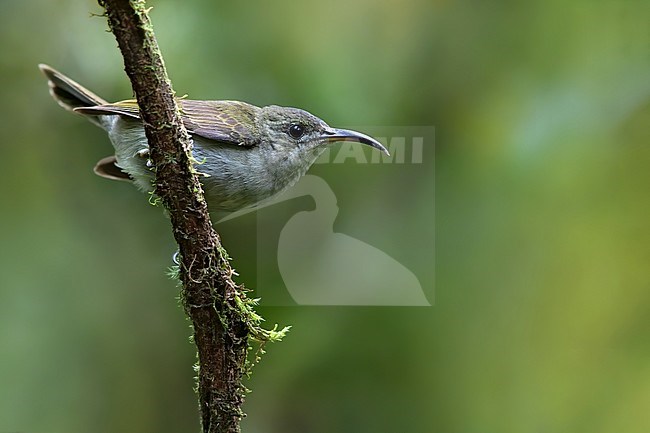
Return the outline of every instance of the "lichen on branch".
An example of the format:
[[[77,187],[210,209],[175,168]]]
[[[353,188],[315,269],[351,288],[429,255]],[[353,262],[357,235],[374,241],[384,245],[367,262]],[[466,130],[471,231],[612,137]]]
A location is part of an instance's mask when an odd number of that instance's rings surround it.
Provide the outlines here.
[[[139,107],[149,145],[155,173],[155,193],[168,211],[174,236],[179,246],[179,279],[182,285],[181,296],[184,309],[192,323],[198,354],[198,374],[197,385],[203,433],[233,433],[240,432],[241,408],[246,390],[241,380],[263,351],[265,342],[280,340],[288,330],[264,330],[261,326],[262,319],[253,309],[257,301],[246,297],[245,289],[231,280],[234,272],[217,233],[213,230],[200,182],[192,164],[191,139],[182,123],[174,95],[152,27],[144,0],[99,0],[124,58],[125,70],[131,82]],[[247,360],[250,339],[259,342],[259,348],[252,360]]]

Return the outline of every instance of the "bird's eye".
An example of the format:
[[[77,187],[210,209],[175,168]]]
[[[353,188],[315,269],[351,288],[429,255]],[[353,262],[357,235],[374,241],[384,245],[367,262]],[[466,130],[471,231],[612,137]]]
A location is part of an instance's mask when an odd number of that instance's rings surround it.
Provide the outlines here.
[[[289,135],[293,138],[295,139],[299,139],[300,138],[304,135],[305,131],[305,130],[303,125],[294,123],[295,124],[291,124],[288,130]]]

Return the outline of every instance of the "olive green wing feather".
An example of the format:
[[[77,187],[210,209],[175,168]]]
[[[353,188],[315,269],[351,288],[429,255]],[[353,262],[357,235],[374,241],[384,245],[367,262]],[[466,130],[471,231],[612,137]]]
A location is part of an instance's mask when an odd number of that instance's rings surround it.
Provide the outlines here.
[[[221,142],[240,146],[249,147],[257,145],[259,141],[256,131],[255,118],[258,107],[240,101],[202,101],[178,99],[182,122],[190,134]],[[136,100],[132,99],[109,104],[76,108],[74,111],[87,115],[119,115],[136,119],[140,119],[140,113]]]
[[[73,110],[74,111],[81,114],[94,116],[107,115],[120,115],[136,119],[140,119],[139,108],[135,99],[131,99],[117,102],[85,107],[78,107]]]
[[[259,141],[258,135],[256,130],[255,117],[260,108],[243,102],[235,101],[211,101],[179,100],[181,115],[184,124],[190,133],[214,140],[250,147],[257,145]]]

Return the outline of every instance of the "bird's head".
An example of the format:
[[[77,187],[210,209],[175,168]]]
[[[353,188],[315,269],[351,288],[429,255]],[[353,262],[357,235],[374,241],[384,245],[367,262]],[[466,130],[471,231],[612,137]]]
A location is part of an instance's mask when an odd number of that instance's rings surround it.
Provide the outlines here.
[[[308,112],[300,109],[270,105],[262,108],[256,120],[256,125],[262,139],[274,151],[285,155],[312,154],[318,155],[324,150],[327,144],[342,141],[353,141],[368,145],[388,154],[387,150],[380,142],[369,136],[355,131],[333,128],[322,120]]]

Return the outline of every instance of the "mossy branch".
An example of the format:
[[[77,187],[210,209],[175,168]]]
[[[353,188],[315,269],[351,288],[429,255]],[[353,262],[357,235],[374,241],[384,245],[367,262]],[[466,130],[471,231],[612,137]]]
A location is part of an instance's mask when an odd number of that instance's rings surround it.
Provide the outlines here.
[[[232,281],[233,271],[218,235],[212,227],[202,189],[192,164],[191,139],[183,125],[144,0],[99,0],[124,58],[125,70],[130,80],[139,105],[155,171],[155,192],[168,211],[180,254],[179,275],[182,286],[181,298],[184,308],[192,323],[194,332],[193,340],[198,350],[198,392],[203,433],[239,432],[245,388],[241,381],[251,365],[247,361],[248,342],[251,337],[262,344],[281,338],[287,331],[265,331],[260,326],[261,318],[252,310],[256,301],[246,298],[243,288]]]

